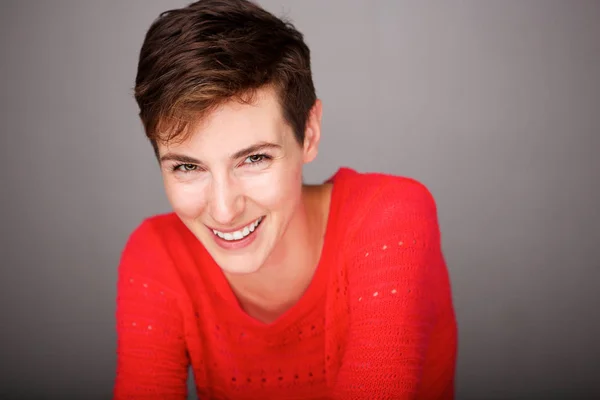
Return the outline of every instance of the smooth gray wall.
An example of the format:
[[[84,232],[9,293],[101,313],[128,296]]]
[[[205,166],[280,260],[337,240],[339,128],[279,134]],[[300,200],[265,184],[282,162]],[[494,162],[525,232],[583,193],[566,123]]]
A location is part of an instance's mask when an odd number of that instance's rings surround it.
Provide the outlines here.
[[[262,5],[279,15],[288,15],[305,34],[312,51],[315,81],[324,105],[324,138],[318,161],[305,170],[308,181],[322,181],[341,165],[414,177],[427,184],[437,199],[446,257],[451,275],[460,332],[457,389],[459,399],[600,398],[600,314],[599,162],[600,140],[600,1],[536,0],[388,1],[350,0],[262,0]],[[116,269],[120,252],[131,230],[146,216],[169,210],[150,146],[144,140],[132,94],[138,51],[147,28],[160,11],[187,4],[183,1],[111,0],[2,1],[0,8],[1,225],[0,322],[0,399],[110,398],[115,364],[114,310]]]

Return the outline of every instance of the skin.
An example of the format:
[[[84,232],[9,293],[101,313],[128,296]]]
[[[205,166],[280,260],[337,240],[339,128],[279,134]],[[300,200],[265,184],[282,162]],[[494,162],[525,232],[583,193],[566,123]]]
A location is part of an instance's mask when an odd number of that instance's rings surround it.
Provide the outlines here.
[[[300,145],[294,137],[292,129],[283,117],[276,93],[271,87],[258,90],[254,103],[248,104],[232,101],[218,108],[193,126],[189,136],[184,142],[158,145],[163,180],[166,193],[175,213],[205,247],[222,270],[245,312],[262,322],[272,322],[299,299],[312,279],[322,248],[331,191],[330,185],[307,186],[302,184],[302,167],[316,158],[321,132],[322,105],[318,99],[307,118],[304,144]],[[218,245],[212,229],[227,232],[247,225],[260,217],[264,217],[251,244],[241,249],[225,249]]]

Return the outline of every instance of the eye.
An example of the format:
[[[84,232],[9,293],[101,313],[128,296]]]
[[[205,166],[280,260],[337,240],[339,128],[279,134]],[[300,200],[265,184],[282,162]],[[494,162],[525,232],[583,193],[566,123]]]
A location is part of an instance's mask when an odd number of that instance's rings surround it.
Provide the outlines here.
[[[198,167],[196,165],[192,164],[178,164],[173,167],[173,170],[176,171],[187,172],[191,172],[197,170]]]
[[[251,164],[258,163],[262,161],[266,158],[266,155],[260,154],[256,154],[254,155],[248,156],[245,161],[245,163]]]

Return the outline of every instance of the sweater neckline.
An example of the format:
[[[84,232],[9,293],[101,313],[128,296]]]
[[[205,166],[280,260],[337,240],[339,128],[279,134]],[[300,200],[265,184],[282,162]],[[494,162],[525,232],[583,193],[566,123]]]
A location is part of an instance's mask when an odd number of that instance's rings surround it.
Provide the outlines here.
[[[236,325],[243,325],[249,328],[264,330],[274,333],[284,330],[292,324],[296,322],[313,309],[320,303],[324,303],[332,260],[332,255],[335,250],[336,225],[337,225],[339,205],[341,201],[340,197],[343,191],[340,185],[340,176],[347,172],[347,168],[341,168],[330,178],[324,183],[332,183],[331,196],[326,225],[323,245],[318,263],[312,278],[307,288],[298,301],[273,321],[268,323],[257,320],[245,312],[241,306],[223,272],[209,254],[205,251],[211,262],[207,269],[211,275],[210,279],[214,285],[214,289],[222,300],[226,302],[226,307],[229,311],[225,317],[231,321],[235,321]]]

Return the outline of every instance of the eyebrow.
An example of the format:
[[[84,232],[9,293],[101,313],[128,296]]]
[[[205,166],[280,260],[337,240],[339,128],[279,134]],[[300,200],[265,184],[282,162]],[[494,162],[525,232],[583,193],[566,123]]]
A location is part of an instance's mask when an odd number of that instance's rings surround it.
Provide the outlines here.
[[[229,157],[233,160],[246,156],[248,156],[266,149],[280,149],[283,147],[280,145],[275,143],[265,142],[261,142],[240,150]],[[202,161],[192,157],[180,154],[174,153],[166,153],[165,155],[161,156],[160,161],[162,163],[166,161],[174,161],[186,164],[198,164],[203,165]]]
[[[263,150],[270,149],[277,150],[281,149],[281,145],[273,143],[267,142],[260,142],[238,151],[231,156],[232,161],[233,160],[259,152]]]

